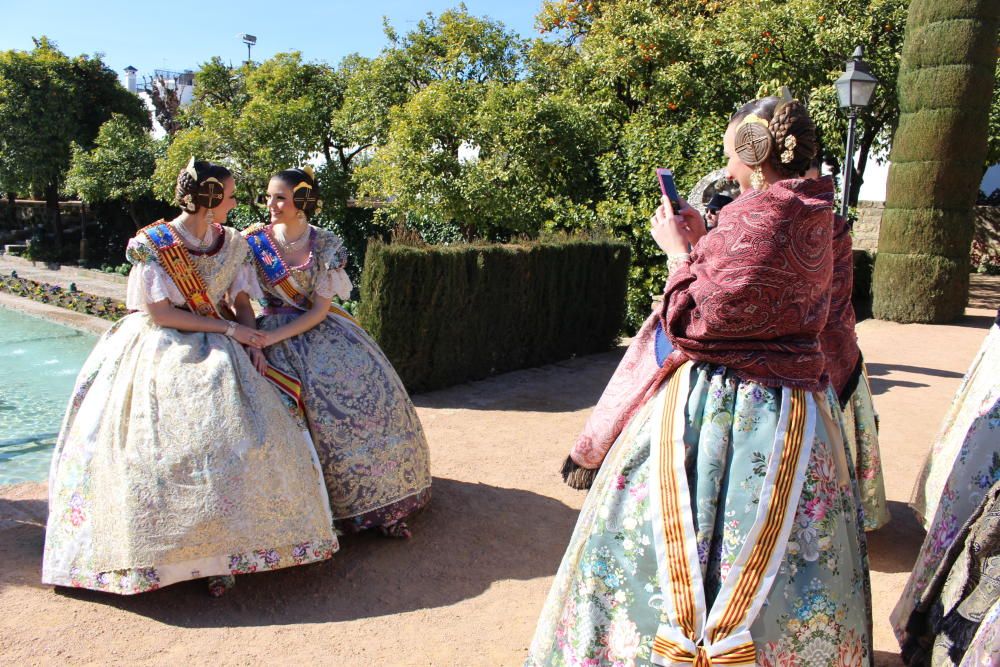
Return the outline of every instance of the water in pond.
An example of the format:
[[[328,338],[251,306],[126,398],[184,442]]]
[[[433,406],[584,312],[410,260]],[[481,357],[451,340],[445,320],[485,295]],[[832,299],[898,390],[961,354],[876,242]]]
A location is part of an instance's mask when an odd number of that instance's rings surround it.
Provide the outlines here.
[[[0,485],[47,479],[52,449],[78,372],[97,340],[96,336],[78,331],[15,311],[0,308]]]

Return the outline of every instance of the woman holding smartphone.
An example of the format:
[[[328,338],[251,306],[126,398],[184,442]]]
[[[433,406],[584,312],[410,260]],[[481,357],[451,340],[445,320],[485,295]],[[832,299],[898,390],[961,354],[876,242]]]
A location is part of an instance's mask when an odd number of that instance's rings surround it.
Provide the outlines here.
[[[868,573],[857,488],[818,340],[829,310],[832,269],[833,187],[831,179],[802,179],[815,153],[815,127],[802,103],[766,98],[746,104],[732,118],[723,139],[729,176],[739,182],[744,193],[720,212],[718,228],[706,236],[702,216],[682,201],[675,211],[666,198],[651,220],[653,238],[668,255],[671,270],[662,309],[646,322],[609,384],[563,471],[570,484],[593,483],[541,616],[528,659],[529,665],[651,662],[658,665],[761,664],[859,665],[872,663]]]

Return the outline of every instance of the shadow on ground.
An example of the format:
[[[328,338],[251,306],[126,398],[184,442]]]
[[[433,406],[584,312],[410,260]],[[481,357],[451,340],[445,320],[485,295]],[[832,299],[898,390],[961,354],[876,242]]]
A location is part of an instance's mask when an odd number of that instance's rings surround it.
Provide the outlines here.
[[[450,408],[493,411],[570,412],[593,407],[596,403],[622,358],[626,348],[620,347],[613,351],[576,358],[536,368],[515,371],[474,382],[412,396],[416,407],[435,409]],[[557,376],[564,380],[565,392],[552,393],[552,383],[546,380],[551,376]]]
[[[911,573],[925,535],[925,532],[912,509],[905,503],[897,501],[888,501],[887,505],[892,518],[888,524],[879,530],[867,534],[867,544],[871,571],[887,573]]]
[[[905,380],[897,380],[886,377],[893,373],[905,373],[935,377],[950,378],[962,378],[962,373],[931,368],[897,364],[865,363],[869,378],[873,395],[880,395],[894,387],[917,388],[930,386],[928,383]]]
[[[208,600],[204,581],[186,582],[138,596],[122,597],[76,589],[58,589],[57,594],[118,608],[174,626],[195,628],[264,626],[341,621],[394,614],[449,605],[478,596],[499,580],[523,580],[554,575],[579,512],[559,501],[529,491],[437,478],[433,482],[434,499],[428,509],[410,522],[415,536],[408,542],[367,535],[342,537],[341,551],[326,563],[238,577],[237,586],[220,600]],[[0,552],[6,567],[16,571],[15,578],[3,576],[7,584],[40,586],[37,576],[40,571],[44,526],[27,524],[1,533]]]

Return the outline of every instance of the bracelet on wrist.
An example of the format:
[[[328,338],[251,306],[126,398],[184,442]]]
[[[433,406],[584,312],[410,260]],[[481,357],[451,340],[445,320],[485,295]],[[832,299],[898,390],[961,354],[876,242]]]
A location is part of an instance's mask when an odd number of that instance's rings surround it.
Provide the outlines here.
[[[225,333],[226,336],[232,338],[234,337],[237,327],[237,323],[233,321],[229,321]]]

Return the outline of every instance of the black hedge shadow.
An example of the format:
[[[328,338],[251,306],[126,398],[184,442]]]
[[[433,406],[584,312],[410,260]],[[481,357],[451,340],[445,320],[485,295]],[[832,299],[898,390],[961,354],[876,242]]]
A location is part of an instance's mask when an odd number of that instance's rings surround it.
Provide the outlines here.
[[[245,627],[346,621],[450,605],[483,594],[494,582],[509,579],[526,580],[555,574],[579,512],[555,499],[527,491],[448,479],[434,478],[432,504],[409,522],[415,536],[410,541],[394,540],[368,533],[341,537],[341,551],[329,562],[237,577],[237,586],[220,599],[209,599],[204,581],[186,582],[136,596],[123,597],[76,589],[57,589],[60,594],[125,610],[172,626],[198,628],[221,627]]]

